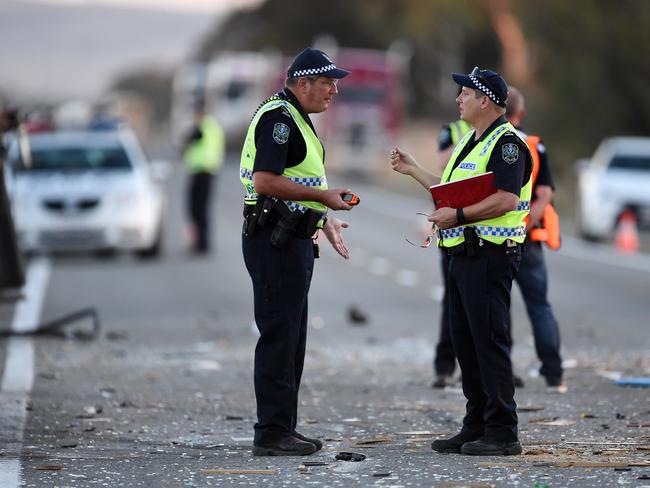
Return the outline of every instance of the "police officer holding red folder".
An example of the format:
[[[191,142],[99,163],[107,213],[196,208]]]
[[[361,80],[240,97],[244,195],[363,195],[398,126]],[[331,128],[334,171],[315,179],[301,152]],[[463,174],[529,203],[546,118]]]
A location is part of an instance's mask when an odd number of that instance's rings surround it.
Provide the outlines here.
[[[530,209],[532,159],[527,146],[504,116],[508,91],[506,82],[501,75],[491,70],[475,68],[468,75],[453,73],[453,79],[462,89],[456,100],[462,118],[474,128],[456,146],[440,179],[420,166],[413,157],[397,148],[391,153],[391,165],[395,171],[411,176],[427,188],[439,182],[450,182],[492,171],[495,175],[495,193],[464,208],[438,208],[428,217],[439,229],[439,245],[450,257],[447,283],[452,339],[462,373],[463,391],[467,399],[465,415],[461,432],[452,438],[433,441],[432,448],[438,452],[474,455],[512,455],[522,453],[518,439],[517,418],[509,340],[507,332],[511,287],[521,259],[521,249],[526,233],[525,219]]]

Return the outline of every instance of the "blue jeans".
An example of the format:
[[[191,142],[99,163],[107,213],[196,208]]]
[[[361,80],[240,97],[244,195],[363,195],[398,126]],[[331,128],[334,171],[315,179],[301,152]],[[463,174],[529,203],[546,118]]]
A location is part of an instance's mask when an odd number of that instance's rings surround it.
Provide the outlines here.
[[[547,298],[547,272],[541,243],[528,241],[527,246],[523,254],[516,280],[521,291],[533,330],[536,352],[542,364],[539,373],[548,380],[556,380],[562,378],[563,373],[560,354],[560,336],[558,324]]]

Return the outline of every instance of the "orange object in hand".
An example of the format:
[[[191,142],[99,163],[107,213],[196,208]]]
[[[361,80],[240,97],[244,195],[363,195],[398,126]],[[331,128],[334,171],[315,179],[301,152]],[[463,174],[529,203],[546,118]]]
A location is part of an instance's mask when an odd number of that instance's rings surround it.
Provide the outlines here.
[[[356,194],[350,193],[345,193],[341,195],[343,201],[347,204],[353,206],[357,205],[360,203],[360,199]]]

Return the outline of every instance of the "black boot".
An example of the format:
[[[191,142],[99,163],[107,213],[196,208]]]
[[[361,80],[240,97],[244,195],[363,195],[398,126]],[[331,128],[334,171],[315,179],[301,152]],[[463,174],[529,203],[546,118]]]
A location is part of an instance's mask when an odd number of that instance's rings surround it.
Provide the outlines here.
[[[300,456],[313,454],[317,450],[315,445],[313,443],[304,441],[290,435],[277,440],[259,444],[255,444],[253,448],[253,456]]]
[[[481,439],[470,442],[464,444],[461,449],[462,454],[480,456],[490,456],[513,455],[521,454],[522,450],[521,444],[517,440],[511,441],[500,441],[493,438],[483,436]]]
[[[316,447],[316,451],[318,451],[322,449],[323,445],[322,441],[320,439],[307,437],[294,431],[293,436],[300,440],[311,443],[312,444]]]
[[[461,448],[465,443],[473,441],[482,437],[481,433],[474,435],[467,433],[461,433],[449,439],[440,439],[432,441],[431,447],[433,450],[441,453],[461,453]]]

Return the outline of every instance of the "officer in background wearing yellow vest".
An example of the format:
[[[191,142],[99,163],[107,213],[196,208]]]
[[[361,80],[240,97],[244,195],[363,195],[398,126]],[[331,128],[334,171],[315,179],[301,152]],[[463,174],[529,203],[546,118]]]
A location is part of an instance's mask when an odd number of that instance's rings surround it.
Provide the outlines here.
[[[527,243],[516,279],[523,297],[533,330],[537,355],[541,362],[540,375],[545,378],[549,391],[563,393],[567,391],[563,381],[563,372],[560,351],[560,334],[558,324],[547,296],[547,275],[542,246],[542,242],[553,249],[559,248],[559,223],[552,202],[554,188],[552,175],[545,147],[540,137],[524,133],[520,127],[526,112],[524,98],[520,91],[510,85],[506,109],[506,118],[518,130],[520,135],[527,141],[533,159],[531,208],[527,224]]]
[[[452,379],[455,368],[456,358],[451,337],[447,284],[448,274],[449,257],[445,248],[440,248],[440,264],[443,276],[444,295],[441,303],[442,307],[440,319],[438,342],[436,346],[433,363],[434,375],[433,388],[443,388],[452,383]],[[441,128],[438,144],[438,167],[440,174],[442,174],[454,149],[464,135],[471,131],[471,126],[462,118]]]
[[[211,221],[209,209],[213,188],[216,184],[216,176],[223,163],[225,148],[224,136],[222,129],[216,121],[206,113],[202,103],[197,103],[194,116],[194,125],[185,142],[184,158],[190,177],[188,184],[187,201],[187,207],[191,225],[191,231],[192,251],[196,254],[207,254],[210,249],[210,233]]]
[[[255,319],[260,335],[255,352],[254,378],[257,407],[253,456],[310,455],[323,447],[319,439],[306,437],[296,431],[299,389],[304,363],[308,316],[308,296],[315,258],[318,254],[317,243],[311,239],[321,229],[338,254],[347,259],[349,254],[342,237],[342,229],[348,227],[347,223],[326,214],[328,210],[351,210],[341,197],[350,189],[328,189],[324,166],[324,150],[308,114],[326,111],[337,92],[337,82],[350,72],[337,68],[330,58],[320,50],[307,48],[296,57],[288,69],[286,85],[282,91],[263,102],[254,115],[247,133],[241,157],[240,178],[245,190],[242,246],[245,263],[253,284]]]
[[[457,101],[461,118],[474,128],[456,146],[441,178],[441,182],[449,182],[493,171],[496,192],[484,199],[464,208],[443,207],[435,210],[428,218],[439,228],[439,244],[449,255],[448,288],[452,339],[462,374],[463,392],[467,399],[466,412],[460,433],[448,439],[435,440],[431,447],[438,452],[474,455],[514,455],[522,452],[518,437],[518,425],[508,331],[511,285],[517,271],[526,234],[525,220],[530,207],[532,159],[526,143],[504,117],[507,95],[507,84],[501,75],[491,70],[475,68],[469,75],[455,73],[451,76],[462,89]],[[411,155],[395,148],[391,155],[393,170],[412,176],[425,187],[437,183],[439,179],[423,169]]]

